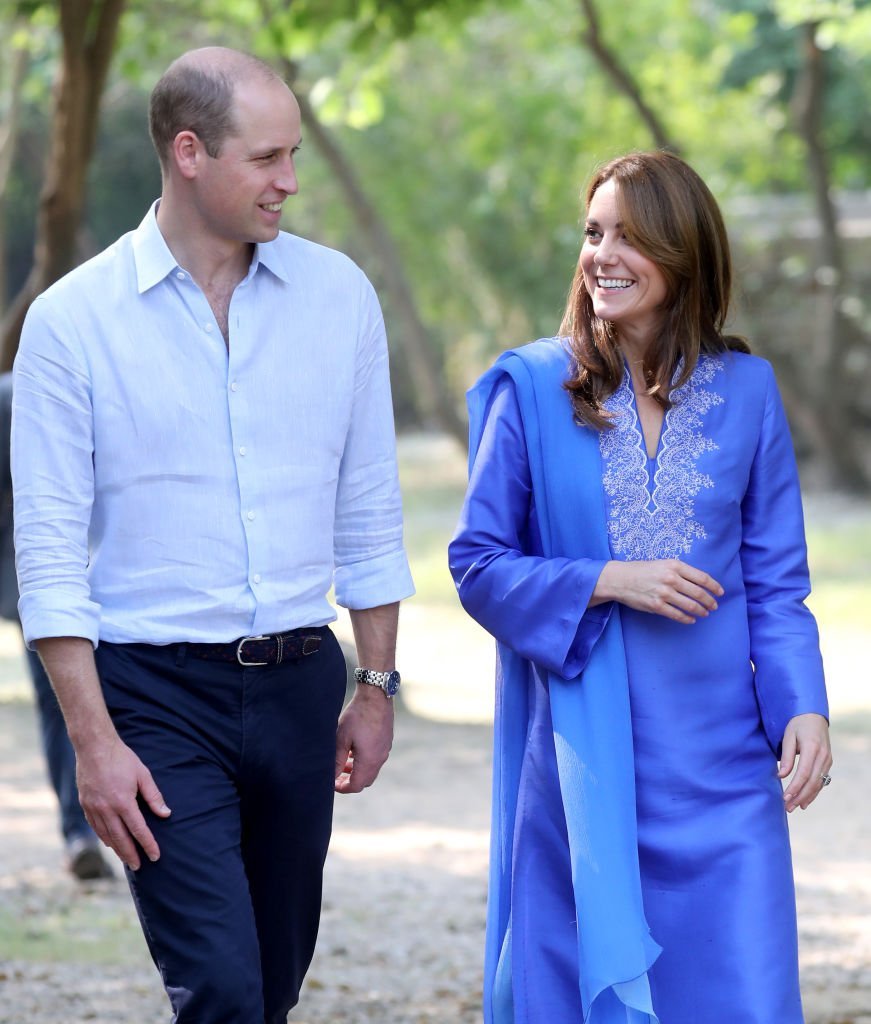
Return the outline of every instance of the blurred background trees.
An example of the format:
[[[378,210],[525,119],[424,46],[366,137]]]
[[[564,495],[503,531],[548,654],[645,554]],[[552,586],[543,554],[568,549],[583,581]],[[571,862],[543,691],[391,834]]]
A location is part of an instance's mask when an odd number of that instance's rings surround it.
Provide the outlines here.
[[[555,332],[580,245],[579,191],[596,163],[630,149],[669,145],[691,160],[721,201],[732,233],[739,283],[734,326],[776,365],[802,456],[814,481],[851,490],[871,490],[871,158],[871,4],[866,0],[514,0],[58,0],[51,2],[0,0],[0,177],[2,362],[11,363],[22,313],[33,292],[137,223],[159,190],[159,171],[146,134],[147,93],[169,60],[191,46],[221,43],[249,50],[276,64],[300,96],[304,120],[300,194],[286,208],[285,227],[350,253],[370,274],[383,299],[393,351],[397,414],[400,424],[464,433],[462,392],[500,349]]]

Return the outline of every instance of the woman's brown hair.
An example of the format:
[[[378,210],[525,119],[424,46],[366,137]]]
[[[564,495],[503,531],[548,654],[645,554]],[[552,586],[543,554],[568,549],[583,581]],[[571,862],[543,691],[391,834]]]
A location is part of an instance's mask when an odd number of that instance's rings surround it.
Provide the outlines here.
[[[730,300],[732,271],[728,238],[717,202],[698,174],[683,159],[664,151],[631,153],[604,164],[594,175],[586,191],[585,210],[602,183],[613,179],[623,231],[632,245],[656,264],[666,280],[668,293],[660,329],[644,356],[643,372],[648,393],[666,409],[670,406],[669,393],[690,378],[700,355],[735,350],[750,352],[746,340],[723,333]],[[566,383],[578,422],[600,430],[611,424],[603,403],[617,388],[623,379],[624,365],[613,325],[596,317],[579,260],[559,334],[569,340],[574,363],[573,376]],[[672,381],[682,359],[680,376]]]

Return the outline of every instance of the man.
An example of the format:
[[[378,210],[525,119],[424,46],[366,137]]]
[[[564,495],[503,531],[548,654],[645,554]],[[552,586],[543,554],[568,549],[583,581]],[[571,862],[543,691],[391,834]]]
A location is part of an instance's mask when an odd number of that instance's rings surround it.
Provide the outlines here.
[[[42,744],[50,783],[58,800],[60,828],[64,843],[67,868],[78,881],[87,881],[113,877],[113,872],[102,852],[97,838],[88,824],[78,800],[75,777],[75,756],[58,703],[42,664],[34,651],[26,650],[26,660],[34,691]],[[0,618],[18,623],[18,591],[14,560],[12,486],[10,459],[10,440],[12,397],[12,373],[2,373],[0,377]]]
[[[49,289],[30,309],[16,363],[13,435],[17,552],[24,638],[37,646],[59,698],[77,754],[80,800],[95,831],[125,862],[139,918],[179,1024],[273,1024],[287,1020],[313,952],[334,792],[358,792],[373,782],[391,747],[398,601],[414,592],[403,548],[385,339],[380,311],[369,282],[346,257],[278,230],[283,201],[298,190],[293,160],[301,142],[299,110],[293,95],[269,67],[237,51],[210,47],[185,54],[168,69],[151,96],[150,127],[162,168],[162,197],[138,229]],[[351,614],[360,663],[356,693],[339,717],[346,675],[326,596],[330,585]]]

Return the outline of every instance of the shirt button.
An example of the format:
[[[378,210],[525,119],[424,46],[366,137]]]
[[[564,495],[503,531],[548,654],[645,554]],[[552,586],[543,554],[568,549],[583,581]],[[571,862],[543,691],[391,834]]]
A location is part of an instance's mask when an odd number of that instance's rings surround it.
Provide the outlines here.
[[[247,513],[247,519],[252,522],[255,518],[255,512],[250,510]]]
[[[239,448],[239,452],[240,456],[245,456],[247,453],[247,449],[244,445]]]
[[[261,581],[261,575],[256,573],[253,577],[253,582],[259,584]]]
[[[238,385],[236,381],[233,381],[230,385],[230,387],[231,391],[236,392],[238,389]]]
[[[204,323],[204,328],[207,332],[211,332],[213,329],[213,325],[210,323]]]
[[[177,279],[182,280],[186,279],[186,275],[184,272],[178,271],[176,275]]]

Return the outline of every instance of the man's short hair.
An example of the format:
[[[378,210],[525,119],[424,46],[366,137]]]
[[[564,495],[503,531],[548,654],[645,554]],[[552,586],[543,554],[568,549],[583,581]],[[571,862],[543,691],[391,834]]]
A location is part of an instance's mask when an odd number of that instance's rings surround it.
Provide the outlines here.
[[[280,76],[266,63],[248,54],[234,53],[234,60],[213,66],[192,60],[186,55],[173,62],[151,92],[149,108],[149,131],[162,166],[167,166],[173,141],[181,131],[191,131],[200,139],[210,157],[218,157],[224,140],[237,132],[233,106],[234,88],[239,81],[252,77],[281,81]]]

